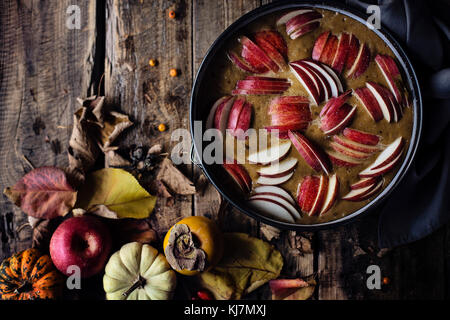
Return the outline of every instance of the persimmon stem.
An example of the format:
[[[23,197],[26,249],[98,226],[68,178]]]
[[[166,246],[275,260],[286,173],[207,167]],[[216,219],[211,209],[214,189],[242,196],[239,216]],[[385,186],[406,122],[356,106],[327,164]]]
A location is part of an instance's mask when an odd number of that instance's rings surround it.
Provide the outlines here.
[[[132,292],[138,288],[142,288],[146,283],[146,279],[139,275],[139,276],[135,283],[127,290],[122,294],[123,296],[128,297]]]

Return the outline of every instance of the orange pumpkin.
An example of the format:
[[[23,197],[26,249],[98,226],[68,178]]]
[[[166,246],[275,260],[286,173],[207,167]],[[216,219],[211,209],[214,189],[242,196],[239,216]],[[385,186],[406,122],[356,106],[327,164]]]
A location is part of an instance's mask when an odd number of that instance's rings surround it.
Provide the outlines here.
[[[17,253],[3,261],[0,266],[0,299],[5,300],[24,300],[47,299],[54,299],[61,296],[64,278],[54,266],[49,255],[44,255],[36,249],[32,248]]]

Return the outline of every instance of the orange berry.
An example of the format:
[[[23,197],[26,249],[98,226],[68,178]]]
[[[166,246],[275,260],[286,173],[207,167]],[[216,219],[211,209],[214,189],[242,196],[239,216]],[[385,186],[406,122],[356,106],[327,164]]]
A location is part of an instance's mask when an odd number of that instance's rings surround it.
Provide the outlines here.
[[[176,14],[174,10],[170,10],[168,14],[168,15],[170,19],[174,19],[176,16]]]
[[[390,282],[390,278],[388,277],[383,277],[382,281],[384,285],[388,285]]]
[[[161,133],[162,132],[166,130],[166,128],[165,124],[161,123],[160,125],[159,123],[158,129]]]
[[[149,61],[149,65],[153,67],[156,66],[156,62],[157,63],[155,59],[150,59]]]
[[[171,77],[176,77],[178,74],[177,70],[173,68],[171,69],[170,69],[169,73]]]

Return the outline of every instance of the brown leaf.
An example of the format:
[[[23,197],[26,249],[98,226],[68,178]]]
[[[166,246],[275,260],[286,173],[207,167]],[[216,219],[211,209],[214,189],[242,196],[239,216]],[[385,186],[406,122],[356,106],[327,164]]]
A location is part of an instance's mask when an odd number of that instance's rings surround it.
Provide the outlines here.
[[[168,189],[174,193],[181,195],[191,195],[196,193],[195,187],[191,181],[186,177],[173,165],[172,161],[168,158],[165,158],[161,161],[159,170],[156,177],[156,180],[161,180]]]
[[[34,228],[32,225],[33,230],[32,235],[32,247],[38,249],[43,252],[48,252],[49,245],[50,241],[52,235],[59,223],[58,219],[41,219],[35,224]]]
[[[74,114],[73,127],[71,137],[69,141],[68,157],[69,159],[69,171],[79,184],[83,183],[85,173],[94,165],[100,152],[98,145],[94,138],[99,127],[97,120],[91,113],[87,107],[82,107]]]
[[[293,252],[294,253],[298,255],[302,256],[305,254],[309,254],[313,252],[312,245],[312,234],[308,233],[298,233],[294,231],[290,231],[288,235],[288,238],[289,244]]]
[[[161,181],[157,180],[153,180],[150,184],[149,188],[151,193],[163,198],[172,198],[172,196],[165,186]]]
[[[63,216],[69,212],[75,204],[77,197],[77,192],[69,184],[65,172],[59,168],[51,167],[43,167],[32,170],[28,173],[13,186],[4,189],[4,194],[27,214],[36,218],[52,219],[59,216]]]
[[[129,120],[128,116],[114,111],[107,113],[104,118],[105,120],[102,124],[102,128],[100,131],[100,141],[102,150],[106,151],[111,145],[114,141],[126,128],[130,127],[133,123]]]
[[[279,239],[281,231],[281,230],[272,226],[264,224],[262,224],[260,228],[260,230],[264,238],[269,242],[274,239]]]
[[[113,150],[108,150],[110,151],[105,152],[105,168],[115,167],[122,168],[131,166],[131,163],[127,160],[125,159],[115,151]]]
[[[114,236],[118,246],[131,242],[150,243],[155,242],[158,238],[156,233],[151,227],[148,221],[144,219],[128,219],[114,220],[105,220]]]

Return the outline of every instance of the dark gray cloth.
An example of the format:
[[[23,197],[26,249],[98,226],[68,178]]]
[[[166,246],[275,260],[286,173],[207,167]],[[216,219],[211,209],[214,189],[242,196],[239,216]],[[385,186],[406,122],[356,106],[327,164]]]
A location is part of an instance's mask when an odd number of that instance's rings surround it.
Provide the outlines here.
[[[448,24],[450,23],[449,10],[433,10],[429,7],[431,1],[419,0],[382,0],[366,2],[359,0],[346,0],[347,4],[365,12],[368,5],[373,4],[379,5],[381,10],[381,24],[396,37],[411,58],[422,88],[424,114],[423,132],[416,158],[406,176],[382,207],[379,222],[379,247],[388,248],[415,241],[428,235],[450,221],[450,79],[449,56],[450,30]],[[443,2],[443,8],[448,8],[448,4]],[[432,1],[434,5],[440,1]],[[437,13],[439,17],[432,16]]]

